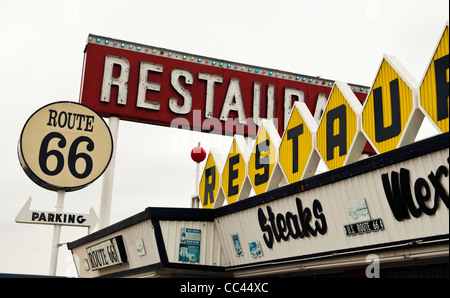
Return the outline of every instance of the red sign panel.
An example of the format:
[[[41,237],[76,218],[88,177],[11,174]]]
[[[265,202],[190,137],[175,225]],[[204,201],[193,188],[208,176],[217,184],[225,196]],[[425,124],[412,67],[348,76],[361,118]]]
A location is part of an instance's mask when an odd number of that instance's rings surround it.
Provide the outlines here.
[[[230,135],[237,133],[252,136],[256,135],[261,118],[273,119],[281,136],[289,115],[294,101],[304,101],[313,115],[319,116],[335,82],[318,78],[195,55],[97,36],[90,35],[86,48],[80,99],[81,103],[88,106],[104,117],[116,116],[124,120]],[[366,100],[369,87],[350,85],[360,102]]]

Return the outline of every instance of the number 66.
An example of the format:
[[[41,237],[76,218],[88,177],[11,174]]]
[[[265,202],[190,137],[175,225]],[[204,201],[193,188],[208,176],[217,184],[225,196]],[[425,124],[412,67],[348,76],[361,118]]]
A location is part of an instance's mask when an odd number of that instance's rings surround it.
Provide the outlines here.
[[[64,157],[62,153],[55,149],[48,151],[48,146],[51,140],[55,138],[60,139],[58,143],[58,148],[65,148],[67,142],[65,138],[61,133],[55,132],[51,132],[45,136],[41,144],[39,152],[39,164],[42,171],[46,174],[52,176],[58,175],[64,169]],[[74,140],[69,150],[68,161],[68,166],[71,174],[75,177],[81,179],[86,178],[91,173],[93,166],[92,158],[86,153],[77,153],[78,146],[82,142],[87,142],[86,149],[91,153],[94,149],[94,142],[89,137],[81,136]],[[77,172],[76,167],[76,163],[80,158],[84,160],[86,164],[85,170],[81,173]],[[47,161],[50,156],[54,156],[57,160],[57,164],[54,170],[50,170],[47,165]]]

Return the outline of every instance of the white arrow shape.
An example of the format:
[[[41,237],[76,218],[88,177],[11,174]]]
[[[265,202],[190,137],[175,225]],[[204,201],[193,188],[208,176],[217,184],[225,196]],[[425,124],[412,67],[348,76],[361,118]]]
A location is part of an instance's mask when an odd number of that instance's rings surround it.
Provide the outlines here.
[[[71,226],[88,227],[90,232],[96,225],[98,221],[98,218],[93,208],[90,209],[90,213],[88,214],[72,213],[60,212],[44,211],[30,210],[31,202],[31,196],[25,204],[16,217],[15,220],[18,223],[38,224],[61,225]]]

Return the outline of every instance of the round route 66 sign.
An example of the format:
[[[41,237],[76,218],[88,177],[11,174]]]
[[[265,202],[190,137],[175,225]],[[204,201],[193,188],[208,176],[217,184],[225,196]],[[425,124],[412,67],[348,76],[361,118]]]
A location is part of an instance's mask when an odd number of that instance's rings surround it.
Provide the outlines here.
[[[109,128],[103,119],[95,111],[79,103],[65,101],[53,103],[42,107],[29,118],[23,128],[18,145],[19,162],[29,178],[39,185],[47,189],[55,191],[59,190],[72,191],[80,189],[95,181],[106,169],[112,156],[113,148],[113,141]]]

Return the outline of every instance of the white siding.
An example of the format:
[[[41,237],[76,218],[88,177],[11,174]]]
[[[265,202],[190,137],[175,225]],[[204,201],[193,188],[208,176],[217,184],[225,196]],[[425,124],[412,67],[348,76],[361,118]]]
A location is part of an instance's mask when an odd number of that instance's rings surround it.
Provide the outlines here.
[[[160,261],[154,233],[154,229],[150,221],[146,220],[119,231],[110,234],[102,238],[96,240],[90,243],[85,244],[73,249],[74,258],[80,277],[94,277],[119,272],[130,269],[149,265],[159,263]],[[128,258],[127,263],[94,271],[91,270],[87,271],[84,270],[82,260],[84,259],[88,259],[86,247],[120,235],[122,235],[126,253]],[[136,239],[142,239],[145,247],[146,255],[140,257],[137,252],[136,243]]]
[[[355,249],[360,247],[439,235],[449,234],[449,211],[440,198],[438,208],[435,214],[430,216],[422,213],[420,217],[408,219],[399,222],[394,217],[385,195],[381,178],[382,174],[388,173],[391,179],[391,171],[399,172],[401,167],[410,170],[411,180],[410,185],[416,207],[417,203],[414,193],[414,183],[419,177],[427,180],[431,190],[431,198],[427,205],[432,206],[434,198],[434,189],[427,177],[431,172],[435,173],[439,166],[444,165],[448,170],[448,150],[442,150],[400,163],[319,187],[228,215],[216,218],[217,226],[221,241],[231,266],[329,252],[337,250]],[[264,233],[259,226],[258,215],[258,208],[262,208],[267,217],[266,206],[270,206],[275,216],[279,213],[285,215],[287,211],[297,215],[295,200],[297,197],[301,199],[303,206],[312,209],[313,201],[317,199],[322,205],[328,228],[326,234],[296,239],[290,238],[286,241],[274,242],[272,249],[267,247],[263,238]],[[346,202],[358,198],[364,198],[370,213],[371,219],[382,218],[385,227],[384,231],[380,231],[350,236],[345,235],[344,225],[352,223],[347,211]],[[260,241],[263,253],[261,258],[252,258],[249,251],[248,243],[256,240]],[[245,256],[237,257],[235,253],[231,235],[238,232]],[[448,177],[441,176],[441,182],[449,194]],[[313,214],[311,222],[312,227],[315,219]]]
[[[188,228],[197,229],[201,230],[200,259],[199,265],[203,265],[218,266],[222,264],[220,263],[221,257],[221,246],[217,234],[214,222],[192,221],[174,221],[164,220],[160,222],[161,230],[169,262],[180,263],[179,258],[179,251],[181,235],[181,228]]]

